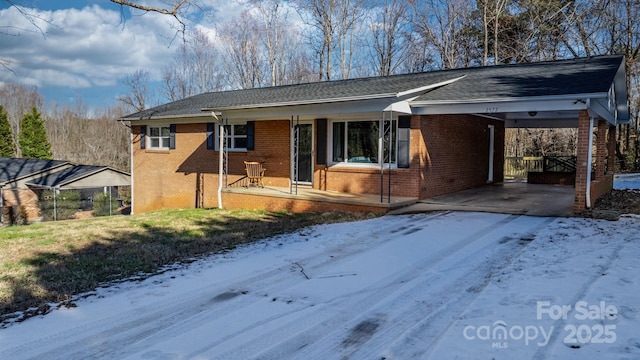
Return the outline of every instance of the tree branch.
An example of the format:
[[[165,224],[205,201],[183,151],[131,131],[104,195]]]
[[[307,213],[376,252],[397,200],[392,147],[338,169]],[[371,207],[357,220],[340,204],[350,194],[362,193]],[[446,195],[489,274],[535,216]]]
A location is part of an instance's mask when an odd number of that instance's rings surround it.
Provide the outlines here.
[[[183,30],[186,29],[186,23],[180,15],[180,10],[191,2],[188,0],[177,0],[175,4],[172,8],[166,8],[151,6],[143,5],[131,0],[110,0],[111,2],[119,5],[128,7],[148,12],[153,12],[174,17],[181,25]]]
[[[124,6],[126,6],[137,9],[150,12],[155,12],[166,15],[170,15],[178,18],[178,12],[183,5],[188,1],[186,0],[180,0],[176,3],[172,9],[168,9],[157,7],[143,5],[132,1],[126,0],[109,0],[112,2]]]

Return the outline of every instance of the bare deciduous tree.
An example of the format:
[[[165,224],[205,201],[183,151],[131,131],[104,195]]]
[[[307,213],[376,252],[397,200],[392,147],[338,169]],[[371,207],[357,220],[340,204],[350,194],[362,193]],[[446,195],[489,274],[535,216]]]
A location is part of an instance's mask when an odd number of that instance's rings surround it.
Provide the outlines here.
[[[339,68],[340,78],[350,78],[356,44],[360,37],[356,34],[359,24],[366,14],[365,0],[296,0],[295,4],[301,17],[312,30],[309,35],[309,44],[318,58],[318,80],[332,80],[334,73],[334,57],[336,57]]]
[[[258,11],[259,15],[256,19],[259,21],[261,30],[260,34],[264,45],[269,71],[270,79],[269,84],[273,86],[282,84],[283,73],[286,66],[285,59],[285,47],[287,39],[288,13],[280,0],[267,0],[263,1],[257,0],[252,0],[251,3]]]
[[[150,102],[149,77],[149,73],[143,69],[139,69],[133,73],[126,76],[122,82],[128,89],[130,93],[119,96],[118,100],[128,106],[134,111],[140,111],[145,109]]]
[[[173,101],[185,98],[194,95],[221,89],[222,86],[219,80],[219,55],[217,50],[208,35],[196,28],[185,37],[185,41],[178,49],[172,62],[162,70],[163,86],[163,90],[168,100]]]
[[[130,129],[119,122],[114,120],[124,115],[128,111],[122,106],[117,105],[111,108],[90,110],[81,97],[76,97],[73,105],[65,104],[61,106],[53,103],[46,116],[47,120],[45,124],[47,135],[52,147],[54,159],[70,161],[78,164],[101,165],[110,166],[125,171],[129,171],[129,143]]]
[[[231,82],[232,87],[246,89],[258,87],[262,85],[263,73],[259,42],[259,30],[256,26],[250,14],[246,10],[235,23],[228,23],[222,26],[219,33],[223,49],[226,74],[232,78]]]
[[[472,57],[469,53],[474,49],[468,45],[474,44],[473,35],[467,31],[470,27],[473,9],[467,1],[463,0],[409,0],[412,14],[411,23],[414,32],[421,41],[422,45],[426,47],[425,52],[434,51],[439,58],[439,67],[446,69],[471,66]]]
[[[402,28],[401,20],[406,16],[407,4],[405,0],[384,0],[377,9],[379,10],[374,13],[374,18],[371,27],[371,31],[373,38],[374,65],[377,69],[376,74],[383,76],[387,76],[395,73],[401,60],[402,54],[405,49],[401,43],[402,38],[401,34]]]

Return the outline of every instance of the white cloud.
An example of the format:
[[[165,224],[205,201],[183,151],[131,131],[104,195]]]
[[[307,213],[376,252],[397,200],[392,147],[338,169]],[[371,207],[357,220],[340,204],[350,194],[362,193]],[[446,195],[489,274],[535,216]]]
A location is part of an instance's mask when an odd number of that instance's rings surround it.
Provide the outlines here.
[[[10,59],[14,61],[11,67],[15,74],[8,71],[0,72],[0,81],[17,82],[41,86],[62,86],[76,88],[113,85],[120,78],[141,68],[145,69],[153,75],[159,74],[159,70],[171,57],[174,51],[169,47],[176,34],[176,22],[172,18],[155,14],[140,15],[123,23],[120,12],[104,9],[95,5],[81,9],[68,9],[52,11],[29,10],[34,16],[35,26],[13,8],[0,10],[0,16],[10,31],[10,35],[0,36],[0,58]]]

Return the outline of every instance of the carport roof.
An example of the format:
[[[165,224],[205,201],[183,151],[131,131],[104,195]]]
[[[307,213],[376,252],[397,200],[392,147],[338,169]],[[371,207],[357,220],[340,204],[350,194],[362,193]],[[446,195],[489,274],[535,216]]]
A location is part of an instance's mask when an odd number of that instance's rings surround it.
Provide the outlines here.
[[[373,77],[231,91],[205,93],[162,105],[125,116],[122,120],[136,120],[210,116],[205,111],[220,111],[283,107],[297,105],[330,104],[323,109],[316,109],[319,116],[336,110],[331,104],[366,100],[385,100],[372,107],[370,111],[381,111],[394,102],[405,101],[414,109],[432,106],[432,111],[440,110],[435,105],[477,104],[522,99],[594,95],[603,100],[601,106],[606,106],[609,90],[615,87],[616,109],[609,108],[602,111],[612,113],[608,121],[628,121],[627,91],[624,70],[624,56],[616,55],[543,62],[458,69],[379,77]],[[447,109],[444,111],[459,111],[459,109]],[[412,113],[434,113],[416,111]]]
[[[15,158],[0,158],[0,185],[39,173],[45,171],[53,169],[68,164],[66,161],[48,160],[16,158]]]
[[[37,187],[62,189],[67,188],[78,188],[73,184],[79,181],[93,176],[99,173],[105,172],[124,175],[128,177],[129,175],[123,172],[104,166],[78,165],[74,165],[58,171],[32,180],[27,183],[27,185]],[[82,187],[87,187],[118,186],[125,186],[130,184],[128,183],[123,183],[114,177],[113,177],[107,181],[91,181],[89,186],[79,186]]]
[[[623,56],[601,56],[603,57],[585,58],[557,61],[494,66],[456,70],[467,75],[464,79],[430,91],[416,99],[415,103],[424,102],[460,101],[484,99],[515,98],[545,96],[582,94],[607,93],[621,64]]]

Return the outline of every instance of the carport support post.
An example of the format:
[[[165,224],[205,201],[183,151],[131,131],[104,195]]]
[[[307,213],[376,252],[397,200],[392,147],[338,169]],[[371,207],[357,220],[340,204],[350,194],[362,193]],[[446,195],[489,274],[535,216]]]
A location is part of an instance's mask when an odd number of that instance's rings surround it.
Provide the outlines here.
[[[592,145],[593,122],[587,110],[581,110],[579,114],[578,125],[578,139],[577,150],[576,173],[575,190],[574,205],[573,209],[576,214],[582,212],[588,207],[588,193],[590,190],[589,182],[591,181],[591,157]]]
[[[607,153],[607,172],[615,173],[615,169],[616,159],[615,155],[616,147],[616,126],[608,126]],[[637,145],[636,148],[637,150]]]

